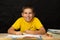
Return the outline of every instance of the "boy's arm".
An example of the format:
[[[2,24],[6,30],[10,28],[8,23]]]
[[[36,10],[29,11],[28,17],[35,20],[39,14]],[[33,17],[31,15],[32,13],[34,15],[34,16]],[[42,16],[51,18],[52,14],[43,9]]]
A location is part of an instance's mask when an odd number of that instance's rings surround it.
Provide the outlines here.
[[[8,30],[9,35],[10,34],[13,34],[18,35],[23,33],[19,31],[14,31],[16,30],[12,27],[11,26]]]
[[[46,33],[45,29],[43,27],[41,28],[40,29],[35,31],[29,30],[26,31],[26,33],[31,34],[40,34],[38,35],[42,34],[41,35]]]

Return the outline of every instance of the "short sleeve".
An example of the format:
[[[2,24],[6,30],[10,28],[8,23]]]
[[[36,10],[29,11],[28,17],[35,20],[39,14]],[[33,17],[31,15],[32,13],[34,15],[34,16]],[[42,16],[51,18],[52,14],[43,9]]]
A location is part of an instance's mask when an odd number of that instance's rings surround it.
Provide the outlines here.
[[[36,29],[39,29],[43,27],[42,23],[41,22],[37,17],[35,20],[35,25]]]
[[[18,29],[20,28],[21,23],[21,19],[19,17],[12,26],[13,28],[17,30]]]

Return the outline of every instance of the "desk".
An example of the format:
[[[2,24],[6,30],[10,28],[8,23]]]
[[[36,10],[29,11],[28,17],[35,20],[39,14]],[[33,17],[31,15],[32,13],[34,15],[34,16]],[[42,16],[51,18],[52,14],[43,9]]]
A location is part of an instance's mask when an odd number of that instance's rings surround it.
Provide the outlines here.
[[[38,40],[37,38],[15,38],[15,39],[6,37],[8,34],[7,33],[0,33],[0,40]],[[53,37],[47,37],[46,35],[42,35],[42,40],[60,40],[60,35],[59,38],[54,37],[55,36],[55,33]],[[57,36],[58,37],[58,35]],[[53,35],[53,34],[52,35]],[[40,39],[39,40],[40,40]]]
[[[60,40],[60,34],[55,34],[48,31],[47,33],[53,36],[51,40],[53,39],[54,40]],[[47,38],[47,37],[46,36],[46,38]]]
[[[6,37],[11,34],[4,33],[0,33],[0,40],[37,40],[37,38],[25,38],[27,37],[23,38],[18,38]]]

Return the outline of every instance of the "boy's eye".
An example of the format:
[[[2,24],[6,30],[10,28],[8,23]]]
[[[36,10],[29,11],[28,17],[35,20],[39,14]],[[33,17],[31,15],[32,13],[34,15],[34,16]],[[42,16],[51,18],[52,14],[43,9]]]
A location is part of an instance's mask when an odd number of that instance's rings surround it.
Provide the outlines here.
[[[28,14],[32,14],[30,11]],[[26,14],[27,14],[27,12],[23,13]]]
[[[33,14],[31,12],[28,14]]]
[[[27,14],[26,11],[25,14]]]

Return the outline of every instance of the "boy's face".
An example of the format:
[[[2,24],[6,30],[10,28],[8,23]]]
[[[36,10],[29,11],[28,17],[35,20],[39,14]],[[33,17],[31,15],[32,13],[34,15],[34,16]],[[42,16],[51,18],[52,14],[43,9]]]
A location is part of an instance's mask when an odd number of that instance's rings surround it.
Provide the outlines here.
[[[25,21],[30,22],[34,16],[34,14],[31,8],[27,8],[23,10],[22,16],[24,17]]]

